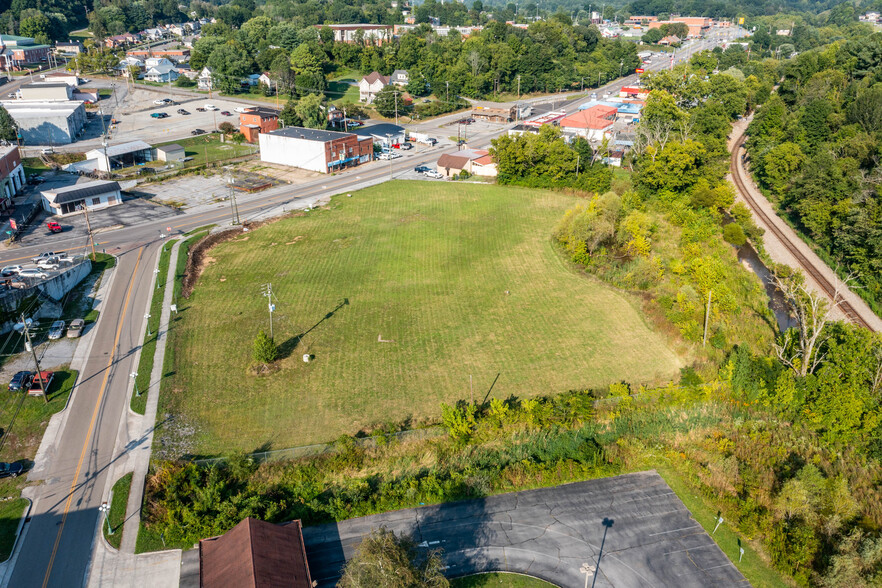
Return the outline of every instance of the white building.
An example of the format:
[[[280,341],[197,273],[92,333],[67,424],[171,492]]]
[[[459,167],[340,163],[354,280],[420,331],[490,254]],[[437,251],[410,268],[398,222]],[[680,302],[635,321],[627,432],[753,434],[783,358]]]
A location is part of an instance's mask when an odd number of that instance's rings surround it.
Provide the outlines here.
[[[197,88],[200,90],[212,90],[214,86],[213,77],[213,73],[206,65],[201,71],[197,79]]]
[[[373,143],[371,138],[361,138],[352,133],[346,133],[294,127],[289,127],[264,133],[259,133],[258,137],[260,148],[261,161],[305,169],[322,173],[329,173],[344,168],[371,161],[373,154]]]
[[[85,153],[86,162],[94,162],[91,168],[98,171],[107,172],[122,168],[131,167],[149,162],[154,160],[152,146],[143,141],[137,140],[121,144],[93,149]]]
[[[360,101],[370,105],[378,93],[391,82],[389,76],[383,76],[375,71],[363,77],[359,84],[359,89]]]
[[[45,101],[61,101],[63,102],[72,100],[72,87],[65,83],[45,83],[40,83],[26,84],[21,87],[18,93],[20,100]]]
[[[409,76],[407,70],[396,69],[392,74],[390,79],[391,83],[400,86],[406,86],[409,82]]]
[[[16,100],[0,102],[10,115],[17,122],[24,143],[28,145],[51,145],[68,144],[74,142],[85,124],[87,119],[83,101],[36,101]]]
[[[162,65],[174,65],[171,61],[164,57],[149,57],[144,60],[144,66],[148,68],[154,67]]]
[[[47,190],[41,192],[43,208],[49,213],[57,215],[65,215],[75,213],[84,207],[91,211],[105,208],[123,203],[119,184],[114,181],[94,181],[55,189]]]
[[[49,83],[65,83],[70,86],[76,88],[79,84],[79,78],[75,73],[63,72],[60,71],[43,75],[40,76],[43,81]]]
[[[179,76],[176,66],[170,64],[158,65],[148,68],[144,75],[144,79],[148,81],[162,83],[167,83],[175,81]]]

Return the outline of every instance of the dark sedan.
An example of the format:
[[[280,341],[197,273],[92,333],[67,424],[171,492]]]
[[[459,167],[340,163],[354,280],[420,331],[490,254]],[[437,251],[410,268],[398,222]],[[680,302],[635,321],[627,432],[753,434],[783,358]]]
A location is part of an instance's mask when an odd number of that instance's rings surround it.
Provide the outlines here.
[[[9,477],[15,478],[23,472],[24,468],[22,464],[15,462],[11,463],[5,462],[0,462],[0,478]]]
[[[8,386],[9,390],[16,391],[26,389],[29,385],[33,374],[28,371],[20,371],[14,375]]]

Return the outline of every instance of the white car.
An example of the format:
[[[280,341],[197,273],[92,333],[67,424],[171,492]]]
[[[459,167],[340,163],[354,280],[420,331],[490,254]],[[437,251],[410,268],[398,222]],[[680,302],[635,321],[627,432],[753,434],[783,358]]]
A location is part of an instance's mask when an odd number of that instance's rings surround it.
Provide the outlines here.
[[[218,107],[212,104],[205,104],[204,107],[206,110],[213,111],[218,111],[219,109]]]
[[[60,255],[59,253],[51,252],[43,252],[31,260],[35,263],[39,263],[42,259],[43,260],[56,257]]]
[[[161,98],[163,99],[158,99],[153,101],[153,104],[162,106],[167,104],[172,101],[171,100],[167,98]]]
[[[245,106],[235,107],[234,111],[238,113],[243,113],[247,112],[253,108],[255,107]]]
[[[392,159],[391,154],[390,152],[382,152],[378,154],[377,153],[376,159],[381,160],[387,160]]]
[[[439,172],[434,170],[431,170],[424,173],[425,176],[436,179],[440,179],[445,178],[443,174]]]
[[[48,278],[48,274],[44,270],[36,268],[27,268],[22,270],[18,273],[19,277],[32,278],[37,278],[44,279]]]
[[[58,258],[47,258],[37,262],[37,267],[44,270],[54,270],[59,268],[60,264]]]

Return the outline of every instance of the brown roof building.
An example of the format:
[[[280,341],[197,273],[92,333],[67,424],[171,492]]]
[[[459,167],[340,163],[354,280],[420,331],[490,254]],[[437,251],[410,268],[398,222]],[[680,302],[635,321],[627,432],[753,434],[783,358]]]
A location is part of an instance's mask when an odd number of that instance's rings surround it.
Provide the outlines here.
[[[251,518],[246,518],[224,535],[199,541],[200,569],[200,588],[311,588],[312,583],[308,569],[300,521],[296,521],[283,525],[277,525]]]

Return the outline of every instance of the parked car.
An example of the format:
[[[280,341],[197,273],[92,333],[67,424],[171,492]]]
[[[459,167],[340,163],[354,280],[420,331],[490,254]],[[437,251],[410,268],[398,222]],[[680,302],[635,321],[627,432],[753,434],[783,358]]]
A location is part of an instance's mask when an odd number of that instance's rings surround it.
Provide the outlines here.
[[[392,159],[391,154],[390,152],[382,152],[376,155],[376,159],[381,160],[387,160]]]
[[[48,273],[42,269],[34,268],[28,268],[21,270],[18,274],[19,277],[29,278],[35,278],[44,279],[48,278]]]
[[[596,101],[597,97],[598,97],[596,92],[592,92],[590,96],[591,99],[595,99]]]
[[[10,277],[18,274],[23,268],[21,265],[14,265],[12,266],[7,266],[0,269],[0,276],[4,277]]]
[[[51,258],[56,257],[61,254],[50,251],[48,252],[43,252],[38,255],[31,260],[36,263],[43,259]]]
[[[149,115],[153,118],[159,119],[163,119],[169,117],[168,113],[162,112],[156,112]]]
[[[206,109],[202,107],[197,107],[196,110],[198,112],[206,112]]]
[[[221,111],[220,114],[224,116],[232,116],[232,114],[228,111]]]
[[[193,136],[204,134],[206,133],[206,131],[198,128],[191,131],[191,135],[195,135]]]
[[[60,224],[54,221],[47,221],[46,225],[50,233],[59,233],[63,231],[63,229]]]
[[[413,148],[413,145],[409,143],[402,143],[400,144],[394,144],[393,147],[394,148],[402,150],[408,150]]]
[[[66,338],[78,338],[82,333],[84,326],[84,320],[79,318],[71,321],[67,329]]]
[[[431,171],[431,167],[430,169],[429,167],[424,165],[419,165],[421,166],[416,166],[414,169],[415,172],[420,173],[425,173]]]
[[[179,109],[178,108],[177,113],[183,115],[188,115],[190,114],[187,110],[183,109]]]
[[[49,388],[54,377],[54,372],[43,371],[38,374],[35,374],[28,389],[28,395],[33,395],[38,396],[43,394],[43,387],[48,392]]]
[[[45,148],[41,149],[41,154],[52,154],[54,153],[54,149],[51,147],[47,148]]]
[[[18,391],[27,388],[30,384],[33,373],[29,371],[18,371],[13,377],[9,383],[8,388],[11,391]]]
[[[426,176],[431,178],[438,179],[444,178],[444,175],[437,171],[433,170],[429,170],[428,172],[424,172]]]
[[[63,337],[64,332],[65,324],[64,320],[59,320],[53,322],[50,327],[48,333],[48,340],[57,340]]]
[[[60,262],[58,258],[49,258],[43,259],[37,262],[37,267],[43,270],[55,270],[60,266]]]
[[[216,111],[220,109],[216,106],[212,104],[207,104],[203,107],[207,110],[212,111]]]
[[[240,113],[244,113],[254,107],[239,106],[241,107],[239,107],[234,108],[235,112]]]
[[[0,462],[0,478],[6,477],[10,477],[14,478],[21,474],[24,470],[24,466],[20,463],[16,462],[8,463],[10,462]]]
[[[165,105],[171,101],[170,99],[166,98],[161,98],[163,99],[158,99],[153,101],[154,106],[155,105],[161,105],[159,106]]]

